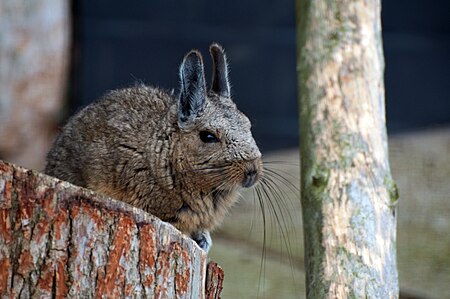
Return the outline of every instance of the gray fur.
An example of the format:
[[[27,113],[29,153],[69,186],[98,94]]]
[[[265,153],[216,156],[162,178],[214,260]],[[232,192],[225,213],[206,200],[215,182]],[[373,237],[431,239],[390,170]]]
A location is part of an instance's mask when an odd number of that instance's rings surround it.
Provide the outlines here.
[[[212,243],[208,233],[219,225],[230,208],[237,200],[239,189],[253,185],[262,175],[261,154],[252,136],[248,118],[238,110],[229,96],[229,87],[225,54],[220,46],[213,44],[210,49],[215,67],[222,69],[213,71],[213,77],[222,82],[206,93],[202,58],[199,52],[192,51],[186,55],[180,68],[180,92],[177,96],[159,89],[141,85],[129,88],[111,91],[72,117],[64,127],[47,156],[46,173],[80,186],[86,187],[113,197],[145,210],[172,224],[186,234],[191,235],[207,252]],[[218,138],[218,142],[204,143],[199,136],[202,131],[210,132]],[[220,92],[225,87],[228,91]]]

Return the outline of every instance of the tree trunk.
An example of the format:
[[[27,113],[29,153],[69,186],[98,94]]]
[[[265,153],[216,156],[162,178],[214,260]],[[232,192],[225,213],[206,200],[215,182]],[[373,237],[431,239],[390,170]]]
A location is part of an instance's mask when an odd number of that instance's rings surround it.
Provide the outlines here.
[[[64,0],[0,0],[0,139],[0,158],[34,169],[42,169],[45,156],[48,151],[59,120],[57,116],[63,105],[69,58],[70,20],[70,1]]]
[[[17,298],[145,298],[205,298],[208,290],[208,298],[220,298],[223,271],[215,264],[210,265],[206,281],[206,268],[207,256],[192,240],[186,237],[170,225],[136,208],[57,179],[5,163],[0,160],[0,297]]]
[[[380,0],[370,1],[355,0],[327,1],[297,0],[298,59],[302,178],[301,183],[305,244],[306,285],[308,298],[398,298],[398,277],[396,263],[396,218],[395,213],[398,195],[396,186],[392,180],[388,158],[385,118],[383,73],[384,67],[382,48],[380,16]]]

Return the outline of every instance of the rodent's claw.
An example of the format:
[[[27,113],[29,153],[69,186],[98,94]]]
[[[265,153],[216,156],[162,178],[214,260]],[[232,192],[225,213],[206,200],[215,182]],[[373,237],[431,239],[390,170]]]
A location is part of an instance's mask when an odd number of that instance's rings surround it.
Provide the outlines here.
[[[191,236],[194,241],[207,253],[208,253],[212,245],[212,239],[211,239],[209,231],[205,230],[201,230],[201,231],[194,232]]]

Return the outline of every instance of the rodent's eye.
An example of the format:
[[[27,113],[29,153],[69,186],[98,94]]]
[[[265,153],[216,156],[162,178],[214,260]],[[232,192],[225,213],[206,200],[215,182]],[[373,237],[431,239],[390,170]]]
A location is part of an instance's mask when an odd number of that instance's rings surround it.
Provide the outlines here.
[[[206,131],[201,131],[199,135],[202,142],[207,143],[215,143],[220,141],[218,137],[216,137],[213,133]]]

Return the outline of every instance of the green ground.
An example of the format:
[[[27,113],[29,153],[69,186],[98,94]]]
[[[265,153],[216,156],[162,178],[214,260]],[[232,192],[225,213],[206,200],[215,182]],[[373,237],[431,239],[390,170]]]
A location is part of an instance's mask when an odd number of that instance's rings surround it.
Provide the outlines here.
[[[391,168],[400,192],[400,199],[398,215],[398,260],[401,290],[402,295],[414,298],[450,298],[450,129],[442,129],[411,134],[396,135],[389,139]],[[214,246],[209,256],[219,263],[225,270],[223,298],[304,298],[303,240],[299,194],[284,187],[285,199],[285,207],[278,210],[279,218],[285,219],[285,224],[279,225],[266,207],[266,251],[263,259],[263,229],[261,212],[259,205],[252,192],[244,193],[242,199],[232,212],[220,230],[213,234]],[[269,154],[265,160],[290,162],[277,165],[281,173],[299,188],[299,158],[298,149]],[[292,253],[287,254],[287,246]]]

